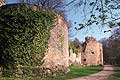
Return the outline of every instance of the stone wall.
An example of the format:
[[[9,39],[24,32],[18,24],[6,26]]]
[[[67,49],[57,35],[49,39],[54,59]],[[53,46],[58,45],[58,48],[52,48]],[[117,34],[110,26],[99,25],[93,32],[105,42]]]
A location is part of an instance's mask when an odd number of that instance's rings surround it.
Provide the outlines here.
[[[68,28],[67,23],[63,16],[62,16],[58,14],[57,14],[54,25],[50,31],[50,37],[48,41],[48,49],[46,51],[45,56],[43,60],[44,60],[44,62],[42,66],[37,66],[35,67],[40,69],[39,70],[37,71],[42,75],[44,75],[44,73],[47,75],[47,73],[51,75],[56,76],[57,73],[55,72],[60,72],[57,74],[60,74],[65,73],[65,74],[69,71],[68,67],[69,65],[69,61],[68,63],[69,59],[68,44]],[[23,76],[27,76],[23,74],[23,71],[20,71],[20,74]],[[41,69],[45,69],[44,72],[40,72],[39,71],[41,71]],[[37,10],[37,6],[33,6],[35,11],[36,8]],[[27,67],[28,66],[23,66],[21,64],[20,67],[22,66],[23,69],[23,67]],[[19,70],[17,76],[18,76],[22,77],[19,74]],[[25,68],[27,69],[29,68]],[[19,7],[19,4],[18,5]]]
[[[51,35],[49,41],[49,45],[47,46],[49,46],[44,58],[45,61],[43,65],[44,66],[48,68],[55,69],[53,68],[58,68],[66,71],[64,72],[67,72],[67,67],[69,66],[68,61],[69,54],[68,49],[68,32],[67,23],[62,16],[58,15],[56,20],[55,27],[53,27],[53,29],[51,31]]]
[[[74,53],[72,49],[70,50],[69,51],[69,65],[71,65],[80,66],[81,64],[81,52],[77,53],[79,54]]]
[[[76,60],[76,55],[71,48],[69,51],[69,65],[74,65]]]
[[[69,50],[69,64],[72,65],[86,66],[90,66],[103,65],[103,55],[102,44],[95,39],[96,38],[91,37],[87,37],[86,36],[85,41],[83,44],[79,45],[79,48],[77,48],[79,51],[80,52],[76,55],[73,50]]]
[[[79,53],[76,55],[73,50],[69,50],[69,65],[76,65],[83,66],[81,65],[86,66],[90,66],[103,65],[103,55],[102,44],[95,39],[96,38],[91,37],[87,37],[86,36],[85,41],[82,45],[79,45],[79,49],[78,47]]]
[[[92,37],[86,37],[86,39],[84,40],[86,40],[83,45],[83,51],[81,56],[83,57],[81,57],[82,65],[90,66],[93,65],[103,65],[103,57],[102,44],[100,42],[96,41],[96,39]]]

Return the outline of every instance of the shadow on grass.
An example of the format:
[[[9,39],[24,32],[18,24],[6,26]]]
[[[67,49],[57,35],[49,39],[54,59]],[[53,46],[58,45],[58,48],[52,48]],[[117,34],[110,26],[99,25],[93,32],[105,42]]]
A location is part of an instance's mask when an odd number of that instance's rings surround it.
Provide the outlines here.
[[[115,67],[115,71],[114,69],[115,73],[112,77],[108,78],[108,80],[120,80],[120,67]]]

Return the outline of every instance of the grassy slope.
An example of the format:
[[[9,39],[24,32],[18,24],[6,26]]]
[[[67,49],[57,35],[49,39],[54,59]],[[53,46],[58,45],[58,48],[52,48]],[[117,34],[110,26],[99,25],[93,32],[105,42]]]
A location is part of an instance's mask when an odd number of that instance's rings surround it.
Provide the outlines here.
[[[115,74],[111,77],[107,80],[120,80],[120,67],[115,67]]]
[[[23,79],[15,78],[0,78],[0,80],[64,80],[74,78],[83,76],[87,76],[87,75],[95,73],[102,70],[104,68],[99,66],[95,67],[96,66],[88,67],[79,67],[73,66],[69,68],[71,69],[69,70],[71,70],[67,75],[54,77],[44,78],[38,78],[40,77],[36,78],[38,77],[34,78],[21,78]]]

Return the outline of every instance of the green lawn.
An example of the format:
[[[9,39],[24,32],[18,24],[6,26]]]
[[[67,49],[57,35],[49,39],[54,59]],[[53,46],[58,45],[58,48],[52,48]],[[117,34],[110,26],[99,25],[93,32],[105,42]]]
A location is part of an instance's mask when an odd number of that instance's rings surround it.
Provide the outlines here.
[[[73,66],[69,68],[71,69],[69,70],[71,70],[67,75],[54,77],[42,78],[38,77],[32,78],[20,78],[22,79],[18,78],[0,78],[0,80],[64,80],[74,78],[83,76],[87,76],[87,75],[95,73],[104,69],[102,68],[104,67],[98,66],[94,67],[96,66],[86,67],[79,67]]]
[[[120,67],[115,67],[115,74],[111,77],[107,80],[120,80]]]

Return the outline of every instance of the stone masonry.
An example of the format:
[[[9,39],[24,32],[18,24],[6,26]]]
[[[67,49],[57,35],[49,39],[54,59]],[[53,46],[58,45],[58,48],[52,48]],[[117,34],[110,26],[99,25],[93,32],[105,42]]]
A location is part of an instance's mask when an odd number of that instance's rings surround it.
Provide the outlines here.
[[[82,57],[81,62],[82,60],[82,65],[90,66],[97,65],[103,65],[103,57],[102,44],[100,42],[96,41],[96,39],[92,37],[86,37],[85,40],[86,40],[83,44],[83,52],[81,56],[82,56],[81,59]]]
[[[76,52],[75,54],[72,49],[71,49],[69,53],[69,65],[70,65],[80,66],[81,64],[81,52],[79,52],[77,56]]]
[[[58,69],[58,73],[60,70],[62,75],[62,73],[66,74],[69,70],[68,68],[69,64],[69,59],[68,44],[68,26],[67,22],[62,15],[58,14],[57,13],[54,25],[50,31],[50,37],[48,41],[48,49],[46,51],[44,59],[43,57],[44,62],[42,66],[39,67],[45,67],[43,68],[50,69],[46,72],[51,74],[53,75],[55,71],[56,73]],[[41,8],[37,6],[27,5],[25,5],[29,7],[29,6],[33,8],[35,10],[40,9],[38,8],[42,9]],[[12,4],[14,5],[18,5],[19,8],[19,4]],[[49,72],[52,70],[53,70],[53,72]],[[55,73],[54,77],[56,75]]]
[[[68,32],[67,23],[62,16],[58,15],[56,20],[55,27],[53,27],[53,29],[51,31],[51,35],[49,41],[49,45],[47,46],[49,46],[44,58],[45,61],[43,65],[44,66],[48,68],[61,68],[65,70],[66,73],[67,69],[65,69],[69,66],[68,61],[69,54],[68,49]]]
[[[69,55],[70,53],[69,58],[69,64],[72,65],[76,65],[76,63],[82,66],[90,66],[103,65],[103,55],[102,44],[100,42],[96,41],[96,39],[92,37],[87,37],[86,36],[85,41],[82,45],[83,46],[79,48],[80,50],[80,52],[79,52],[77,57],[75,53],[74,54],[72,50],[70,50]]]

